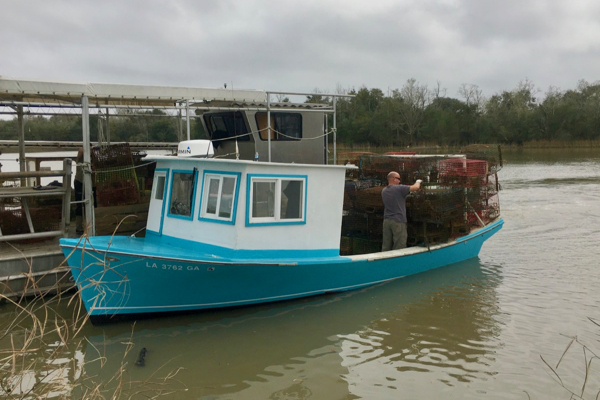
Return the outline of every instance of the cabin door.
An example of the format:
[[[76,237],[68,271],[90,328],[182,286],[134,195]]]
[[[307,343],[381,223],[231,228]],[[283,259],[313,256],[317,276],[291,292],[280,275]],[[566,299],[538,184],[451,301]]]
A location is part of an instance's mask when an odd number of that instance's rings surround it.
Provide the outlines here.
[[[162,231],[165,212],[165,204],[166,192],[168,185],[168,170],[156,169],[153,181],[153,185],[150,203],[148,213],[147,230],[159,235],[161,235]]]

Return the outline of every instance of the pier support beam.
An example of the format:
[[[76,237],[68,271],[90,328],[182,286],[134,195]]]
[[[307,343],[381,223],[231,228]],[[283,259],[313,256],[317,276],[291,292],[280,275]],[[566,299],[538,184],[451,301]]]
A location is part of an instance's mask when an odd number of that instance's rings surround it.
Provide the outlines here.
[[[268,148],[268,162],[271,162],[271,136],[272,132],[271,121],[270,95],[271,94],[267,93],[267,128]]]
[[[85,216],[88,226],[88,236],[95,236],[95,223],[94,202],[92,181],[91,158],[90,148],[91,144],[89,116],[89,101],[87,96],[82,96],[82,100],[81,104],[82,110],[82,126],[84,159],[83,166],[83,173],[84,175],[83,188],[85,203]]]
[[[106,133],[107,145],[109,145],[111,144],[111,140],[110,121],[110,112],[109,108],[106,108]]]
[[[25,142],[25,131],[23,109],[23,105],[17,105],[17,113],[19,141],[19,167],[21,172],[26,172],[26,165]]]
[[[190,119],[190,117],[189,100],[186,100],[186,118],[187,134],[187,138],[188,142],[191,138]]]
[[[336,145],[337,139],[337,120],[336,116],[337,106],[337,96],[333,96],[333,111],[334,109],[333,116],[333,165],[337,165],[337,149]],[[327,141],[327,137],[324,139]]]

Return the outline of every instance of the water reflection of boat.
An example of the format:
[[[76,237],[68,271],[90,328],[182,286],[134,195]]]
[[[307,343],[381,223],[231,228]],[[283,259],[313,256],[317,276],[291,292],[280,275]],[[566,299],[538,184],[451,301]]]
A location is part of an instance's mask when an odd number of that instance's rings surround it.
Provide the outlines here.
[[[127,374],[131,379],[142,381],[161,368],[158,377],[171,371],[183,366],[177,377],[190,389],[180,398],[197,398],[227,394],[227,398],[268,398],[276,392],[292,394],[327,393],[333,398],[342,398],[351,393],[377,389],[377,385],[388,378],[398,379],[399,370],[410,373],[421,374],[422,379],[430,379],[429,371],[440,367],[450,384],[464,380],[483,379],[488,375],[486,358],[492,350],[489,346],[499,331],[492,312],[496,299],[495,290],[498,278],[475,259],[431,272],[425,281],[416,276],[359,291],[242,309],[212,311],[169,319],[139,321],[131,335],[131,325],[123,323],[99,327],[88,326],[85,331],[91,344],[85,348],[86,373],[101,378],[110,376],[120,367],[129,338],[136,346],[127,356]],[[142,346],[148,349],[145,369],[133,365]],[[355,381],[356,371],[368,367],[373,373],[361,375],[362,382]],[[96,348],[106,357],[106,365],[101,369]],[[447,355],[445,360],[434,360],[434,353]],[[397,358],[404,358],[405,364],[401,366]]]

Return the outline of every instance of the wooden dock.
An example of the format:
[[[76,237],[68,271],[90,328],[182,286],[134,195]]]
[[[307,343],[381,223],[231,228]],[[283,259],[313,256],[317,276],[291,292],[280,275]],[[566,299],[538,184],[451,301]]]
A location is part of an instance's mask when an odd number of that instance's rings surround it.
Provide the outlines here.
[[[71,194],[71,159],[66,159],[62,170],[46,171],[0,172],[0,296],[15,298],[51,293],[58,293],[74,288],[74,283],[59,244],[60,237],[78,237],[75,231],[75,223],[70,220],[72,201]],[[128,234],[143,235],[148,211],[148,196],[142,191],[141,204],[94,208],[95,230],[97,235]],[[39,186],[40,177],[62,177],[62,186]],[[54,199],[51,206],[45,205],[46,199]]]
[[[6,242],[0,243],[0,295],[12,298],[17,298],[40,295],[49,293],[54,294],[69,290],[75,286],[69,269],[64,262],[65,258],[58,244],[58,238],[51,238],[29,243],[15,242],[17,243]]]
[[[71,159],[64,159],[62,170],[46,171],[0,172],[0,294],[7,297],[20,297],[41,294],[51,291],[58,292],[71,288],[74,283],[69,281],[70,271],[63,265],[64,257],[58,245],[59,238],[69,235],[71,191]],[[27,185],[35,178],[38,182],[41,177],[60,177],[63,185],[45,187]],[[55,204],[49,205],[43,201],[58,202],[58,208]],[[31,204],[39,207],[30,208]],[[51,224],[46,223],[52,220]]]
[[[0,295],[12,298],[28,297],[43,294],[55,294],[74,289],[75,285],[59,244],[59,237],[42,238],[34,239],[0,242]],[[118,234],[143,236],[148,212],[148,203],[125,206],[101,207],[95,209],[97,235],[107,235]],[[75,231],[75,224],[70,222],[63,237],[78,237]]]

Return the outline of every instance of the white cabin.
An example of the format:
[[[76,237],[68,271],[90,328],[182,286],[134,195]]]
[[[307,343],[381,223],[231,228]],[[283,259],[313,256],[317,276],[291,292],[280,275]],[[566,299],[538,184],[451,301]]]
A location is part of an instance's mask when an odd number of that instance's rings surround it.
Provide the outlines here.
[[[161,156],[152,156],[147,159],[157,161],[147,223],[147,237],[158,237],[161,242],[180,244],[191,242],[220,254],[219,250],[240,250],[238,256],[251,256],[243,251],[252,251],[252,256],[260,256],[260,250],[293,251],[295,256],[319,257],[339,255],[345,173],[345,166],[284,163],[270,163],[227,159]]]

